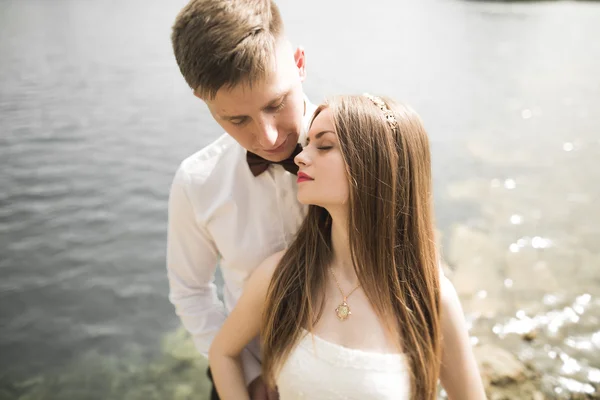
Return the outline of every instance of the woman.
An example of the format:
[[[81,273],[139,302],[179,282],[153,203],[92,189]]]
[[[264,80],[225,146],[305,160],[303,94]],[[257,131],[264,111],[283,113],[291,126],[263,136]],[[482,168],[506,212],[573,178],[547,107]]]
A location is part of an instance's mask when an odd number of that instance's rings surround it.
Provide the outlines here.
[[[409,108],[382,98],[366,95],[336,97],[316,110],[305,149],[294,159],[298,167],[298,201],[311,206],[296,239],[288,249],[267,259],[249,278],[241,298],[212,344],[209,357],[215,385],[222,399],[248,399],[239,355],[248,342],[260,332],[263,352],[263,379],[279,391],[280,399],[435,399],[439,378],[451,399],[481,399],[485,396],[471,349],[460,304],[452,285],[440,272],[434,236],[429,146],[427,135],[417,114]]]

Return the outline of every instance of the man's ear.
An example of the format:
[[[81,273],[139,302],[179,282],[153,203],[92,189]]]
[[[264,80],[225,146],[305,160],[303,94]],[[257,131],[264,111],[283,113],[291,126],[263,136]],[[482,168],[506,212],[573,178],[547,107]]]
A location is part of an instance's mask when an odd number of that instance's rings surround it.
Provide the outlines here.
[[[306,63],[305,52],[303,48],[302,47],[298,47],[294,53],[294,58],[296,66],[298,69],[301,82],[305,81],[306,75]]]

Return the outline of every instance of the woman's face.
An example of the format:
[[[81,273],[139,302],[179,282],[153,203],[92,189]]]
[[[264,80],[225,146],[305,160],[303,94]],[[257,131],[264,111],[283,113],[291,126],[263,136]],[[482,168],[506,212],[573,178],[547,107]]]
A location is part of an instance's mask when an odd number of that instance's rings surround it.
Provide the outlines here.
[[[298,179],[298,199],[300,203],[320,206],[326,208],[346,204],[349,196],[349,188],[346,168],[339,145],[337,134],[335,133],[330,110],[325,107],[313,121],[308,134],[307,143],[302,152],[295,157],[295,163],[299,166]]]

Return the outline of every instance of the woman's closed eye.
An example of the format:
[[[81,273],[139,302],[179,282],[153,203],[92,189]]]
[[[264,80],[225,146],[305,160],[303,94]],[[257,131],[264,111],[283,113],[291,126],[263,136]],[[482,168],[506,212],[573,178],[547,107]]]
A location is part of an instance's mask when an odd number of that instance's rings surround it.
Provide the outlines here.
[[[331,143],[326,141],[315,141],[317,142],[312,142],[314,147],[318,150],[325,151],[332,149],[335,146]],[[304,148],[308,147],[311,142],[310,138],[307,138],[304,146],[302,147]]]

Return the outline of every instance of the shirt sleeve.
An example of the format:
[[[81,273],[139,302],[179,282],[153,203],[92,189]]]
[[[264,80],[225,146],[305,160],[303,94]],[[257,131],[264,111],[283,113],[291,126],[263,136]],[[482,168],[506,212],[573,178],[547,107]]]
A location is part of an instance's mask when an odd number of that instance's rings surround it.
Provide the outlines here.
[[[218,252],[210,235],[204,226],[198,222],[196,214],[188,192],[190,179],[186,172],[180,167],[176,174],[172,184],[169,198],[168,215],[167,268],[169,284],[169,299],[173,305],[185,328],[192,335],[195,346],[202,355],[207,356],[211,342],[226,318],[227,313],[223,304],[218,298],[214,277],[218,260]]]
[[[203,222],[199,221],[188,192],[191,182],[189,175],[180,167],[176,174],[171,186],[168,209],[167,270],[169,283],[169,300],[173,305],[184,327],[191,335],[196,349],[207,358],[211,343],[227,317],[227,312],[224,305],[218,298],[214,278],[219,256],[217,248]],[[244,349],[241,355],[246,383],[250,383],[261,374],[261,365],[259,360],[249,349]]]
[[[245,381],[247,386],[258,377],[262,374],[262,368],[261,363],[258,359],[247,347],[242,351],[241,358],[243,369]]]

